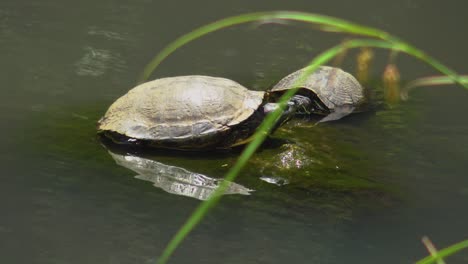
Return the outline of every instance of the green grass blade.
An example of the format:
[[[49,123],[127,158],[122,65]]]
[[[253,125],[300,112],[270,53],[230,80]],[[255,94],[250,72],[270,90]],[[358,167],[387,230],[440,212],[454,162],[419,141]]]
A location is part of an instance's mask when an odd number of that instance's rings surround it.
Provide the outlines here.
[[[456,84],[453,79],[447,76],[428,76],[430,77],[425,77],[419,78],[410,82],[405,86],[403,88],[401,92],[402,99],[406,100],[408,97],[409,92],[415,88],[420,87],[422,87],[444,85]],[[468,84],[468,75],[460,75],[459,78],[459,82],[463,84]]]
[[[422,86],[431,86],[444,85],[455,84],[454,80],[446,76],[430,76],[428,77],[424,77],[414,80],[407,84],[406,89],[410,90],[411,89]],[[461,83],[468,84],[468,75],[459,75],[459,80]]]
[[[420,59],[424,61],[442,73],[445,74],[457,83],[468,89],[468,84],[461,82],[458,75],[447,67],[418,49],[381,30],[357,24],[344,20],[332,17],[309,13],[281,11],[275,11],[273,12],[268,12],[252,13],[229,17],[201,27],[178,38],[163,49],[160,53],[155,56],[145,68],[139,81],[142,82],[146,81],[159,64],[171,54],[179,48],[190,42],[207,34],[227,27],[255,21],[290,20],[305,22],[327,27],[327,29],[331,29],[338,32],[343,32],[381,39],[391,43],[399,49],[403,50],[410,55]]]
[[[468,248],[468,240],[463,241],[438,251],[436,256],[428,256],[416,262],[416,264],[428,264],[433,263],[441,259],[449,256],[461,250]]]
[[[438,61],[415,47],[403,42],[398,42],[393,44],[395,44],[394,49],[402,51],[428,64],[440,72],[446,75],[456,83],[460,85],[466,89],[468,89],[468,84],[461,81],[461,77],[457,73]]]
[[[320,65],[327,62],[332,58],[344,50],[359,47],[372,47],[396,50],[404,52],[425,62],[446,75],[453,81],[461,84],[468,89],[468,84],[462,82],[463,79],[447,67],[416,48],[383,31],[376,29],[359,25],[335,18],[320,15],[297,12],[267,12],[246,14],[228,18],[203,26],[187,34],[182,36],[167,46],[146,66],[140,81],[145,81],[162,61],[179,48],[188,43],[216,30],[239,24],[256,21],[269,21],[277,19],[301,21],[325,26],[330,30],[355,34],[382,39],[383,40],[361,39],[357,39],[348,41],[329,49],[315,58],[311,63],[309,68],[305,71],[299,81],[303,81],[309,73],[313,71]],[[219,201],[221,194],[225,192],[229,181],[233,181],[238,174],[268,135],[285,106],[287,101],[296,91],[294,90],[288,90],[281,98],[279,102],[280,106],[277,110],[270,114],[259,127],[257,132],[253,135],[253,140],[245,149],[237,161],[225,177],[226,181],[221,183],[219,187],[208,200],[200,204],[193,214],[181,228],[170,242],[159,259],[158,263],[162,264],[166,263],[169,258],[177,247],[190,232],[201,220],[206,213]]]
[[[421,241],[424,245],[432,257],[436,258],[436,264],[446,264],[443,258],[438,258],[438,251],[435,246],[430,239],[426,236],[424,236],[421,240]]]
[[[179,230],[170,242],[159,259],[158,264],[164,264],[183,240],[195,227],[207,213],[220,199],[222,194],[226,191],[228,184],[234,180],[251,157],[264,141],[280,116],[288,100],[295,94],[296,90],[292,89],[286,92],[279,100],[280,107],[266,117],[253,136],[253,140],[246,147],[237,161],[225,176],[225,180],[220,185],[209,199],[199,205],[183,226]],[[346,49],[364,47],[387,48],[395,48],[393,44],[382,40],[362,39],[354,39],[340,44],[333,47],[320,54],[312,60],[307,68],[299,78],[296,86],[300,86],[301,83],[305,81],[306,77],[321,65],[326,63]],[[406,45],[396,47],[396,49],[407,53]]]
[[[348,41],[347,41],[340,44],[334,47],[342,51],[348,49],[364,47],[368,47],[388,49],[403,52],[415,57],[420,60],[430,65],[442,73],[446,75],[447,80],[452,80],[453,83],[457,83],[461,84],[468,89],[468,84],[464,78],[429,56],[423,52],[415,48],[404,43],[398,43],[390,42],[382,40],[366,39],[353,39]],[[337,54],[333,55],[336,56]]]
[[[194,212],[186,222],[179,230],[170,242],[159,259],[157,264],[165,264],[169,258],[178,246],[188,234],[201,220],[206,213],[220,200],[221,196],[226,190],[229,183],[233,181],[247,163],[250,158],[260,146],[266,138],[278,119],[281,115],[288,101],[294,94],[297,91],[292,89],[286,92],[279,100],[280,107],[266,117],[253,136],[253,140],[246,147],[236,162],[226,175],[224,180],[209,199],[199,205]],[[341,46],[336,46],[319,55],[310,63],[308,68],[304,72],[298,80],[298,85],[305,81],[306,77],[321,65],[327,62],[339,53],[344,48]]]
[[[292,20],[306,22],[329,27],[338,32],[343,32],[384,39],[390,39],[394,38],[387,33],[383,31],[349,22],[341,19],[316,14],[299,12],[278,11],[274,12],[268,12],[250,13],[226,18],[200,27],[178,38],[165,47],[160,53],[155,56],[145,68],[139,81],[142,82],[146,81],[158,65],[171,54],[179,48],[192,41],[212,32],[232,26],[250,22],[258,21],[285,20]],[[396,37],[394,40],[397,41]]]
[[[408,85],[410,87],[429,86],[444,85],[455,84],[455,82],[451,79],[446,76],[429,76],[431,77],[426,77],[420,78],[410,82]],[[468,83],[468,75],[459,75],[460,79],[459,81],[463,83]]]

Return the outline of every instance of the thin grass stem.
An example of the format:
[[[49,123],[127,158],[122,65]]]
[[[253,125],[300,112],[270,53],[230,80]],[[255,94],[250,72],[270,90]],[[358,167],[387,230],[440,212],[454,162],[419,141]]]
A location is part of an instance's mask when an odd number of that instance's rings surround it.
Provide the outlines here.
[[[437,259],[436,261],[437,263],[435,264],[446,264],[444,260],[441,257],[439,258],[438,252],[435,246],[430,239],[426,236],[425,235],[422,239],[422,243],[423,243],[429,252],[431,256]]]
[[[167,46],[151,60],[145,68],[140,78],[140,82],[145,82],[160,63],[175,51],[186,44],[207,34],[218,30],[232,26],[255,21],[290,20],[305,22],[326,27],[328,31],[339,32],[365,36],[384,40],[396,46],[400,46],[400,48],[410,55],[422,60],[449,77],[455,82],[468,89],[468,85],[461,82],[459,77],[455,72],[433,58],[429,56],[422,51],[406,43],[384,31],[370,27],[364,26],[344,20],[332,17],[309,13],[282,11],[276,11],[272,12],[268,12],[250,13],[226,18],[206,25],[198,28],[178,38]]]
[[[425,62],[444,74],[452,81],[460,84],[468,89],[468,83],[463,83],[461,77],[447,67],[418,49],[381,30],[363,26],[339,19],[320,15],[297,12],[267,12],[246,14],[227,18],[218,21],[201,27],[177,39],[164,48],[158,55],[153,58],[145,68],[140,81],[146,81],[160,63],[176,50],[188,43],[214,31],[231,26],[254,21],[269,21],[277,19],[284,20],[293,20],[317,24],[335,32],[342,32],[372,37],[378,39],[357,39],[346,41],[325,51],[314,58],[298,80],[298,86],[311,73],[321,65],[326,63],[339,54],[347,49],[362,47],[369,47],[389,49],[404,52]],[[205,214],[218,202],[228,186],[229,182],[233,181],[251,157],[263,142],[280,116],[287,102],[296,91],[294,88],[286,92],[279,100],[280,107],[266,117],[255,133],[252,141],[246,147],[236,162],[226,175],[225,179],[209,199],[198,206],[192,215],[180,229],[169,243],[159,259],[158,264],[165,264],[177,247],[190,232],[202,219]]]
[[[199,205],[194,212],[169,243],[158,261],[158,264],[165,264],[169,258],[178,246],[188,234],[201,220],[211,207],[212,208],[219,201],[221,196],[227,189],[229,182],[233,181],[251,157],[267,137],[284,110],[288,100],[294,95],[297,89],[290,89],[278,101],[279,106],[276,110],[269,114],[261,124],[253,136],[253,140],[247,146],[231,169],[228,172],[225,177],[225,181],[222,182],[210,198]],[[308,75],[318,68],[321,65],[327,62],[339,53],[344,48],[341,46],[336,46],[319,55],[310,62],[309,66],[300,77],[297,82],[298,85],[305,81]]]
[[[468,248],[468,239],[463,241],[455,244],[438,251],[436,256],[428,256],[416,262],[416,264],[429,264],[434,263],[439,260],[443,258],[445,258],[456,253],[461,250],[466,249]]]
[[[432,86],[447,85],[456,84],[453,79],[447,76],[428,76],[430,77],[425,77],[419,78],[410,82],[405,86],[403,88],[401,94],[402,99],[404,100],[408,99],[408,96],[409,92],[418,87],[425,87]],[[464,84],[468,84],[468,75],[460,75],[459,78],[459,82],[463,83]]]
[[[224,180],[209,199],[201,203],[185,223],[171,240],[163,252],[157,264],[165,264],[178,246],[183,240],[195,227],[212,207],[219,202],[222,194],[226,191],[228,184],[234,180],[251,157],[264,141],[280,116],[287,102],[295,93],[297,89],[290,89],[279,99],[278,103],[280,107],[266,117],[253,136],[253,140],[246,147],[236,162],[226,175]],[[380,40],[364,39],[353,39],[337,45],[316,56],[309,64],[307,68],[298,79],[296,86],[297,87],[315,70],[321,65],[327,62],[347,49],[364,47],[385,48],[393,48],[407,53],[407,46],[401,45],[394,46],[394,44]]]

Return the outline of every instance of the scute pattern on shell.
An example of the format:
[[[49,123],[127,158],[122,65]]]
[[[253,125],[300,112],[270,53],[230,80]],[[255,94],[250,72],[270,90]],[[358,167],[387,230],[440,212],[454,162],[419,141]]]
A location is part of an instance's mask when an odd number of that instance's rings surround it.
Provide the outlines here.
[[[208,139],[212,136],[227,130],[250,117],[259,107],[263,100],[264,92],[251,91],[239,84],[229,79],[205,76],[194,75],[190,76],[171,77],[159,79],[142,84],[134,88],[113,103],[99,123],[98,129],[102,131],[113,131],[135,139],[180,142],[189,139]]]
[[[362,104],[365,100],[364,88],[360,84],[352,75],[338,68],[326,66],[321,66],[316,71],[309,75],[304,83],[299,86],[308,89],[314,92],[323,103],[331,110],[338,106],[347,105],[351,105],[356,106]],[[297,82],[305,70],[305,67],[285,77],[276,84],[272,89],[272,91],[278,91],[285,90],[297,87]]]

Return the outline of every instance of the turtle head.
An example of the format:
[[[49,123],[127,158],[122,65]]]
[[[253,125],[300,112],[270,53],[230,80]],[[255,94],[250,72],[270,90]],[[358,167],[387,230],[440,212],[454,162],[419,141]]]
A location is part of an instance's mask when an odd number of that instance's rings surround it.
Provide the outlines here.
[[[293,104],[294,110],[294,112],[305,113],[310,113],[310,110],[312,106],[312,99],[306,96],[296,94],[290,99],[290,103]]]
[[[308,109],[310,109],[312,105],[312,101],[309,97],[301,95],[294,95],[287,103],[287,104],[284,110],[285,114],[294,114],[297,112],[308,112]],[[268,103],[263,106],[264,109],[264,113],[267,114],[272,112],[279,108],[279,104],[277,103]]]

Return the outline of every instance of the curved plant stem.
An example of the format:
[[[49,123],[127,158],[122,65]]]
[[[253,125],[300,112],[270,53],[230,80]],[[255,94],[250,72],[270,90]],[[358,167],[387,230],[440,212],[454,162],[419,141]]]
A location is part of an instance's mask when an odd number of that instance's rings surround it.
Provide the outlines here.
[[[208,210],[216,204],[229,185],[229,182],[233,181],[251,157],[266,138],[280,116],[289,99],[293,96],[297,89],[291,89],[286,92],[279,100],[280,107],[268,115],[259,127],[253,136],[253,140],[247,146],[237,161],[229,171],[225,177],[225,181],[222,182],[209,199],[199,205],[183,226],[179,230],[169,243],[158,261],[158,264],[164,264],[172,254],[177,247],[194,227],[199,223]],[[306,77],[322,64],[327,62],[343,49],[341,45],[332,48],[321,54],[311,61],[310,66],[301,76],[298,81],[298,84],[305,81]]]
[[[435,263],[435,262],[451,255],[463,249],[464,249],[468,248],[468,239],[463,241],[455,244],[441,250],[437,251],[437,255],[433,256],[428,256],[416,262],[416,264],[426,264]]]
[[[280,107],[266,117],[253,136],[253,140],[246,147],[237,161],[225,176],[225,181],[222,182],[209,199],[199,205],[194,212],[179,230],[164,250],[157,264],[164,264],[183,240],[189,233],[202,219],[205,214],[220,200],[221,196],[226,190],[230,182],[232,182],[246,164],[251,157],[266,138],[280,116],[289,99],[294,95],[297,89],[290,89],[282,96],[278,102]],[[326,63],[346,49],[364,47],[391,48],[392,44],[384,41],[364,39],[355,39],[342,43],[331,48],[320,54],[312,60],[307,68],[302,74],[294,86],[298,87],[304,82],[308,75],[317,69],[321,65]],[[406,51],[402,46],[400,51]]]
[[[362,47],[371,47],[389,49],[404,52],[425,62],[444,74],[453,81],[461,84],[468,89],[468,85],[455,72],[418,49],[381,30],[363,26],[335,18],[320,15],[297,12],[267,12],[246,14],[227,18],[201,27],[177,39],[166,47],[146,66],[140,81],[145,81],[162,61],[179,48],[186,44],[211,32],[234,25],[255,21],[265,21],[279,19],[301,21],[321,25],[330,30],[372,37],[378,39],[354,39],[344,42],[325,51],[314,58],[297,82],[298,86],[311,73],[320,66],[347,49]],[[241,170],[247,163],[250,158],[266,138],[280,116],[289,98],[294,95],[296,89],[290,89],[279,100],[280,107],[266,117],[253,136],[253,140],[246,147],[237,161],[226,175],[225,179],[209,199],[199,205],[191,216],[171,240],[158,260],[158,264],[164,264],[183,240],[202,219],[205,214],[218,202],[228,186],[229,182],[234,180]]]
[[[428,76],[430,77],[425,77],[419,78],[410,82],[405,86],[403,88],[401,92],[401,96],[403,100],[407,100],[409,92],[415,88],[425,86],[429,86],[446,85],[455,84],[454,80],[447,76]],[[463,83],[464,84],[468,84],[468,75],[460,75],[459,78],[459,82]]]
[[[332,30],[338,32],[343,32],[384,39],[393,39],[387,32],[349,22],[341,19],[316,14],[299,12],[279,11],[275,12],[265,12],[251,13],[225,18],[198,28],[178,38],[165,47],[162,51],[155,56],[145,68],[140,79],[141,82],[146,81],[154,70],[162,61],[179,48],[186,44],[207,34],[228,27],[245,23],[257,21],[286,20],[293,20],[311,23],[327,27],[327,31]]]
[[[396,46],[400,46],[404,48],[408,54],[421,59],[468,90],[468,85],[461,82],[459,76],[453,71],[447,67],[418,49],[404,42],[384,31],[370,27],[364,26],[336,18],[332,17],[309,13],[282,11],[268,12],[250,13],[226,18],[206,25],[192,31],[178,38],[167,46],[151,60],[145,68],[139,81],[142,82],[146,81],[159,64],[171,54],[179,48],[190,42],[207,34],[227,27],[255,21],[290,20],[299,21],[319,25],[326,28],[326,30],[370,37],[384,40]]]

